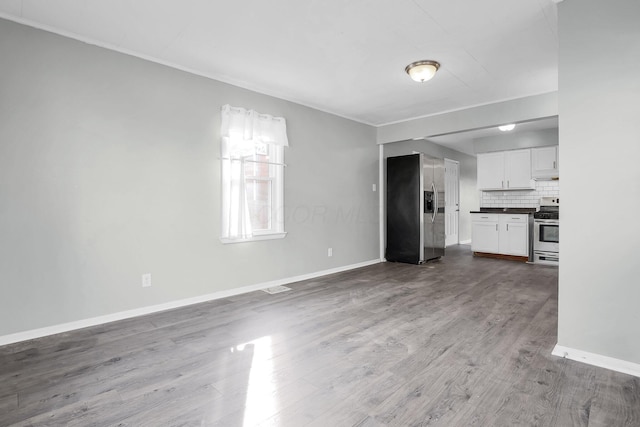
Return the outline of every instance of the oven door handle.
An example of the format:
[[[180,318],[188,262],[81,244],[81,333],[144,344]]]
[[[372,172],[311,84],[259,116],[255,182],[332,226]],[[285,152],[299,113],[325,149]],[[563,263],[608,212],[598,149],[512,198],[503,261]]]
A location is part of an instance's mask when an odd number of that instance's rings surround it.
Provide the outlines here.
[[[535,218],[534,223],[545,224],[555,225],[559,225],[559,220],[554,220],[540,219],[536,219]]]

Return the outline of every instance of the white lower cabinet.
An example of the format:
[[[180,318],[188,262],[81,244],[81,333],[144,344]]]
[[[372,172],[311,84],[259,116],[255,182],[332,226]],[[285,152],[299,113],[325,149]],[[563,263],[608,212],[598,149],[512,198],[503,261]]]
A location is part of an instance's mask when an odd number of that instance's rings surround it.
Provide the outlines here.
[[[498,253],[500,240],[499,237],[499,214],[472,214],[472,251],[479,252]]]
[[[529,227],[527,214],[490,214],[474,213],[472,216],[472,251],[477,252],[494,253],[499,254],[519,256],[529,256]]]
[[[502,214],[500,217],[500,222],[499,226],[500,232],[500,236],[499,253],[509,255],[524,256],[528,256],[528,239],[529,235],[528,230],[528,215],[518,215]]]

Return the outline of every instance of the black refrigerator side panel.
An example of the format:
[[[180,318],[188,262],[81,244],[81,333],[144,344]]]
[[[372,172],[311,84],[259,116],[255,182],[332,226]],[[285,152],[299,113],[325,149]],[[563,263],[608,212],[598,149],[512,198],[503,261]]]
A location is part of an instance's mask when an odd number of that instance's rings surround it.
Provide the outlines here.
[[[420,208],[420,181],[421,173],[420,154],[387,158],[387,194],[386,239],[387,243],[385,256],[388,261],[412,263],[418,264],[420,260],[421,215]]]

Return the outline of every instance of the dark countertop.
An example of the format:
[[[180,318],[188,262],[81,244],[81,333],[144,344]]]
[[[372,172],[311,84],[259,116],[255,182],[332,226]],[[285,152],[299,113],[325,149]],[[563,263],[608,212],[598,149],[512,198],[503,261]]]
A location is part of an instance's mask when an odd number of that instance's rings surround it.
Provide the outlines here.
[[[536,212],[536,208],[496,208],[482,207],[476,211],[470,211],[470,213],[489,213],[510,214],[532,214]]]

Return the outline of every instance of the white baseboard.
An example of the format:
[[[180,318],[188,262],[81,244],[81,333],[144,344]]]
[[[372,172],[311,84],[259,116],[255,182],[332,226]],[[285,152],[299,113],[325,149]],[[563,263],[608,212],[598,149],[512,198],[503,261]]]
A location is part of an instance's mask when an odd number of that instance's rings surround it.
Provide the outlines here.
[[[563,346],[556,345],[552,352],[553,355],[584,363],[587,364],[635,376],[640,378],[640,364],[635,363],[609,357]]]
[[[462,241],[459,242],[459,244],[461,244],[468,245],[472,243],[472,240],[470,239]]]
[[[243,287],[220,291],[200,296],[163,303],[91,318],[46,327],[12,334],[0,336],[0,346],[43,337],[89,327],[172,309],[223,298],[268,288],[292,283],[350,270],[380,263],[379,259],[359,263],[316,272]]]

